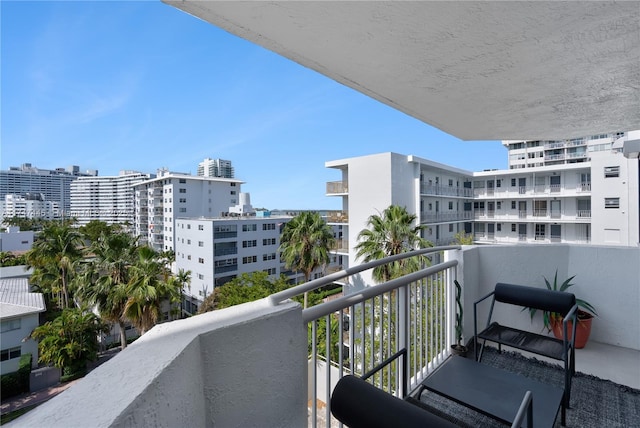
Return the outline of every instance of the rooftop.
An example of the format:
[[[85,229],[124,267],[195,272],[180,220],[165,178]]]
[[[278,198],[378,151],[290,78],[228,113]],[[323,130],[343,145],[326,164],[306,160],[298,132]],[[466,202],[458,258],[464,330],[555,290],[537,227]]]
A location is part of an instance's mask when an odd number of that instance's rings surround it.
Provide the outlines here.
[[[46,311],[43,295],[40,293],[31,293],[29,283],[27,278],[4,278],[0,280],[0,319],[15,317]]]

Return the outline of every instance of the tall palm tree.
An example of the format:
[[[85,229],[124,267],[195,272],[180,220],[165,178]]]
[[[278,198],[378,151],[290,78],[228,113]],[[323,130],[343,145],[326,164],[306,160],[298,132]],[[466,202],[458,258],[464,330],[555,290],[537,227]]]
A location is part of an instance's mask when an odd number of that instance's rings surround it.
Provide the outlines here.
[[[165,259],[162,255],[151,248],[142,246],[138,248],[138,258],[132,267],[129,281],[124,289],[127,299],[124,310],[125,317],[130,320],[142,335],[157,323],[159,316],[162,302],[168,299],[170,303],[180,300],[182,285],[172,277],[165,263]]]
[[[307,283],[310,279],[311,273],[318,267],[328,264],[330,260],[330,251],[335,241],[332,230],[317,212],[303,212],[292,219],[285,225],[280,239],[281,243],[279,250],[287,268],[303,272]],[[304,307],[307,308],[308,295],[305,291],[304,298]]]
[[[74,274],[77,261],[83,257],[81,233],[67,224],[50,223],[44,228],[39,238],[34,244],[31,250],[26,253],[27,264],[34,268],[34,282],[43,281],[38,285],[43,289],[48,289],[53,293],[58,292],[60,297],[59,303],[62,308],[68,308],[70,301],[70,292],[69,287],[70,281]]]
[[[78,288],[78,296],[88,304],[95,305],[102,318],[112,323],[117,323],[120,330],[120,338],[122,350],[127,344],[125,326],[124,310],[127,300],[126,293],[124,289],[129,282],[130,270],[136,260],[137,254],[137,239],[125,233],[117,233],[115,234],[102,234],[92,243],[90,250],[92,257],[82,270],[82,275],[78,277],[80,284]]]
[[[422,248],[433,246],[431,242],[421,237],[421,232],[427,226],[415,225],[416,216],[408,212],[405,207],[401,207],[397,205],[391,205],[383,211],[381,215],[371,215],[367,221],[368,228],[361,231],[358,236],[358,243],[355,248],[357,257],[362,258],[365,263],[372,261]],[[373,268],[372,276],[375,281],[384,282],[418,270],[429,262],[425,256],[416,256]]]

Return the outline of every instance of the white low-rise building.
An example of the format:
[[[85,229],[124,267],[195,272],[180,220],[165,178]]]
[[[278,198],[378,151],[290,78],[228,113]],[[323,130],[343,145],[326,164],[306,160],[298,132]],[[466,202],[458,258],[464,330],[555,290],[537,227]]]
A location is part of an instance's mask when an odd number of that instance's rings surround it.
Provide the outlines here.
[[[30,250],[34,241],[34,231],[21,231],[18,226],[9,226],[5,232],[0,232],[0,251],[4,252],[19,251],[21,252]]]
[[[0,282],[0,344],[1,348],[0,363],[0,375],[17,371],[19,362],[21,356],[29,353],[32,354],[32,367],[36,368],[38,364],[38,343],[29,337],[33,330],[40,325],[40,314],[46,310],[43,294],[31,292],[27,278],[2,278]]]
[[[301,274],[286,270],[280,259],[279,248],[282,229],[292,216],[267,216],[234,216],[211,218],[178,218],[175,223],[175,242],[176,270],[191,271],[191,281],[184,291],[185,295],[185,312],[194,314],[201,302],[217,287],[245,273],[260,271],[266,272],[274,279],[284,274],[293,279]]]
[[[33,219],[35,218],[49,220],[60,218],[62,214],[58,201],[45,200],[44,194],[27,194],[23,195],[13,194],[6,194],[0,204],[0,218],[6,219],[14,217]]]

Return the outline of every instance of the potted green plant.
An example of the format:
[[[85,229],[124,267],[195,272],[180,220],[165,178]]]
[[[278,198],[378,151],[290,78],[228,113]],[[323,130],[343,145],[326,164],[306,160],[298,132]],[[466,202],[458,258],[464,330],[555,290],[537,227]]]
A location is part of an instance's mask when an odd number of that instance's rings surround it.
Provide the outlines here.
[[[466,356],[468,349],[462,342],[463,338],[463,307],[461,301],[461,296],[462,288],[458,281],[454,279],[454,283],[456,287],[456,296],[455,294],[457,308],[456,313],[455,333],[456,335],[456,343],[451,345],[451,350],[453,354],[457,355]]]
[[[575,347],[578,349],[583,348],[586,344],[590,335],[593,317],[598,315],[595,309],[590,303],[582,299],[576,298],[576,302],[578,306],[577,316],[578,322],[576,329]],[[543,311],[543,322],[544,326],[549,332],[553,332],[555,337],[559,339],[563,338],[562,322],[563,318],[560,314]],[[553,283],[543,276],[547,289],[554,291],[560,291],[564,292],[574,285],[571,281],[575,278],[575,275],[570,277],[560,284],[558,284],[558,273],[556,269]],[[532,320],[537,310],[533,308],[529,308],[530,315]],[[569,336],[573,330],[572,322],[568,323]]]

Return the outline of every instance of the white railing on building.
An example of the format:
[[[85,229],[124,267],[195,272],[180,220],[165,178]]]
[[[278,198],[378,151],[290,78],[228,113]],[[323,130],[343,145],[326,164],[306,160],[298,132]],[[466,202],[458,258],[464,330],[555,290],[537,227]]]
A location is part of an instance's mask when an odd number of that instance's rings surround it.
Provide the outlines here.
[[[397,396],[402,396],[413,389],[448,356],[453,335],[454,303],[453,281],[457,276],[457,260],[451,260],[378,285],[372,286],[313,307],[303,310],[303,321],[307,323],[310,347],[309,365],[310,369],[309,385],[310,427],[331,426],[330,394],[339,378],[348,373],[361,375],[402,349],[407,349],[406,361],[395,361],[372,377],[372,382],[384,390]],[[384,264],[410,257],[460,248],[460,246],[447,246],[418,250],[359,265],[277,293],[268,298],[274,305],[293,297]],[[406,379],[402,379],[402,364],[406,364]],[[407,385],[407,391],[403,391],[403,385]]]

